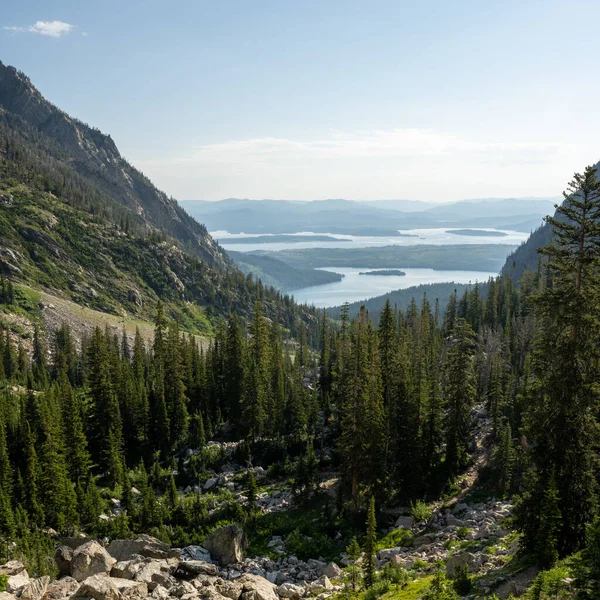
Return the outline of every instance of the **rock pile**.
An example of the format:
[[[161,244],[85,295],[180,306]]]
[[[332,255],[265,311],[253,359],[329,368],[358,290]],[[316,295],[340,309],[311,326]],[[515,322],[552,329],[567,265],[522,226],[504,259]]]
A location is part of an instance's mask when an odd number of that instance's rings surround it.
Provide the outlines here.
[[[268,558],[244,559],[243,554],[247,541],[244,533],[238,526],[230,525],[217,530],[204,542],[205,546],[190,546],[181,550],[173,549],[151,536],[143,535],[131,540],[114,540],[106,547],[96,540],[68,540],[56,550],[55,559],[61,578],[52,582],[50,577],[30,578],[22,562],[12,561],[0,567],[0,573],[8,577],[7,591],[0,594],[0,600],[54,600],[86,598],[96,600],[140,600],[144,598],[155,600],[197,600],[207,598],[218,600],[277,600],[281,598],[298,599],[307,595],[327,598],[337,589],[330,580],[341,574],[338,566],[313,559],[305,563],[293,557],[272,561]]]

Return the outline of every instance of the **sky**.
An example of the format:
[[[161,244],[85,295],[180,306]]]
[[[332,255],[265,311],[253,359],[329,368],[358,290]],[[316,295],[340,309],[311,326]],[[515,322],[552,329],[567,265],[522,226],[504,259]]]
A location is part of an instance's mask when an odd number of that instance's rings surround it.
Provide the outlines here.
[[[600,120],[598,114],[600,47],[597,30],[600,19],[600,3],[596,0],[494,1],[298,0],[139,0],[88,2],[77,0],[3,0],[0,15],[0,60],[25,72],[46,98],[70,114],[112,135],[123,155],[164,190],[178,199],[263,198],[296,199],[409,199],[440,202],[483,197],[559,196],[574,172],[600,160]]]

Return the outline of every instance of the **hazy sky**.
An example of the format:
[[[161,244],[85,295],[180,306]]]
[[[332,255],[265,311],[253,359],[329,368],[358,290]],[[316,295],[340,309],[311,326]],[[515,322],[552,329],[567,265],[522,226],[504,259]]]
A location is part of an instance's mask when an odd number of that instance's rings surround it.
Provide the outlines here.
[[[66,111],[112,135],[123,154],[166,191],[180,199],[215,199],[227,197],[310,199],[337,197],[360,199],[404,198],[439,201],[492,196],[557,196],[575,171],[600,160],[599,1],[432,1],[222,0],[158,1],[4,0],[0,18],[0,60],[24,71],[47,98]]]

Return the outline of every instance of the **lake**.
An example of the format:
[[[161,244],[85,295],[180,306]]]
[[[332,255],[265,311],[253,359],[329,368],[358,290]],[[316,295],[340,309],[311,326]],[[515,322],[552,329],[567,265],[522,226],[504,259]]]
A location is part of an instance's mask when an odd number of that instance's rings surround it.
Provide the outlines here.
[[[226,231],[214,231],[210,233],[214,239],[224,238],[247,239],[248,243],[222,243],[222,247],[226,249],[243,252],[262,250],[268,250],[275,251],[288,249],[327,248],[345,248],[378,247],[393,245],[407,246],[428,244],[441,245],[476,244],[493,244],[518,245],[528,239],[529,233],[508,230],[486,229],[476,229],[478,235],[459,235],[451,232],[452,228],[398,230],[403,236],[354,236],[321,232],[317,235],[313,232],[298,232],[292,235],[301,236],[325,235],[336,239],[332,241],[309,241],[305,242],[289,241],[273,243],[252,243],[252,237],[266,238],[269,234],[232,234]],[[484,231],[489,231],[490,235],[486,236]],[[465,231],[464,227],[455,231]],[[498,233],[506,234],[499,237]]]
[[[406,276],[366,275],[359,275],[360,272],[369,271],[388,270],[386,269],[374,269],[335,267],[334,268],[324,267],[323,270],[339,273],[345,275],[341,281],[298,289],[290,292],[297,302],[312,304],[321,308],[341,305],[345,302],[354,302],[382,295],[391,291],[410,287],[422,284],[452,282],[458,283],[481,282],[487,281],[489,277],[495,277],[497,273],[478,271],[440,270],[421,268],[404,268],[400,264],[397,268],[405,272]]]

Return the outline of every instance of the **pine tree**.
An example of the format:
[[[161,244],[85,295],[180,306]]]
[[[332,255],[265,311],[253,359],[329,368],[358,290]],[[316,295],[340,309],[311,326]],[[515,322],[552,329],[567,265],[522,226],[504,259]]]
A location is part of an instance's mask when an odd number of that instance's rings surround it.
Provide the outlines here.
[[[44,512],[39,500],[39,482],[41,474],[34,442],[34,437],[31,431],[28,421],[25,421],[25,468],[23,484],[24,494],[24,507],[27,511],[30,522],[35,526],[39,527],[44,524]]]
[[[449,476],[453,476],[466,465],[468,454],[468,449],[470,418],[470,412],[475,400],[475,376],[473,364],[474,334],[471,326],[462,319],[458,319],[457,323],[451,337],[445,370],[445,397],[447,405],[446,446],[445,468]]]
[[[349,560],[351,561],[350,566],[350,580],[353,591],[356,591],[359,581],[360,572],[358,567],[357,562],[361,555],[361,551],[360,546],[356,537],[354,537],[351,541],[349,545],[346,550]]]
[[[584,545],[586,527],[596,512],[598,427],[595,416],[600,405],[600,392],[597,375],[600,367],[600,324],[597,315],[600,286],[600,186],[593,168],[588,167],[583,174],[576,174],[564,195],[566,200],[556,210],[557,216],[546,219],[553,227],[555,241],[540,252],[548,259],[549,284],[535,299],[535,310],[539,328],[534,344],[533,365],[535,384],[526,418],[526,428],[534,476],[530,476],[526,506],[520,525],[525,533],[523,543],[528,550],[534,550],[539,534],[534,527],[543,527],[540,520],[524,515],[541,515],[547,483],[554,475],[558,496],[558,507],[563,520],[557,535],[557,548],[560,557],[573,552]]]
[[[363,571],[364,585],[368,589],[373,585],[375,578],[375,551],[377,536],[376,525],[375,502],[375,498],[371,497],[369,502],[367,522],[367,529],[364,546]]]

